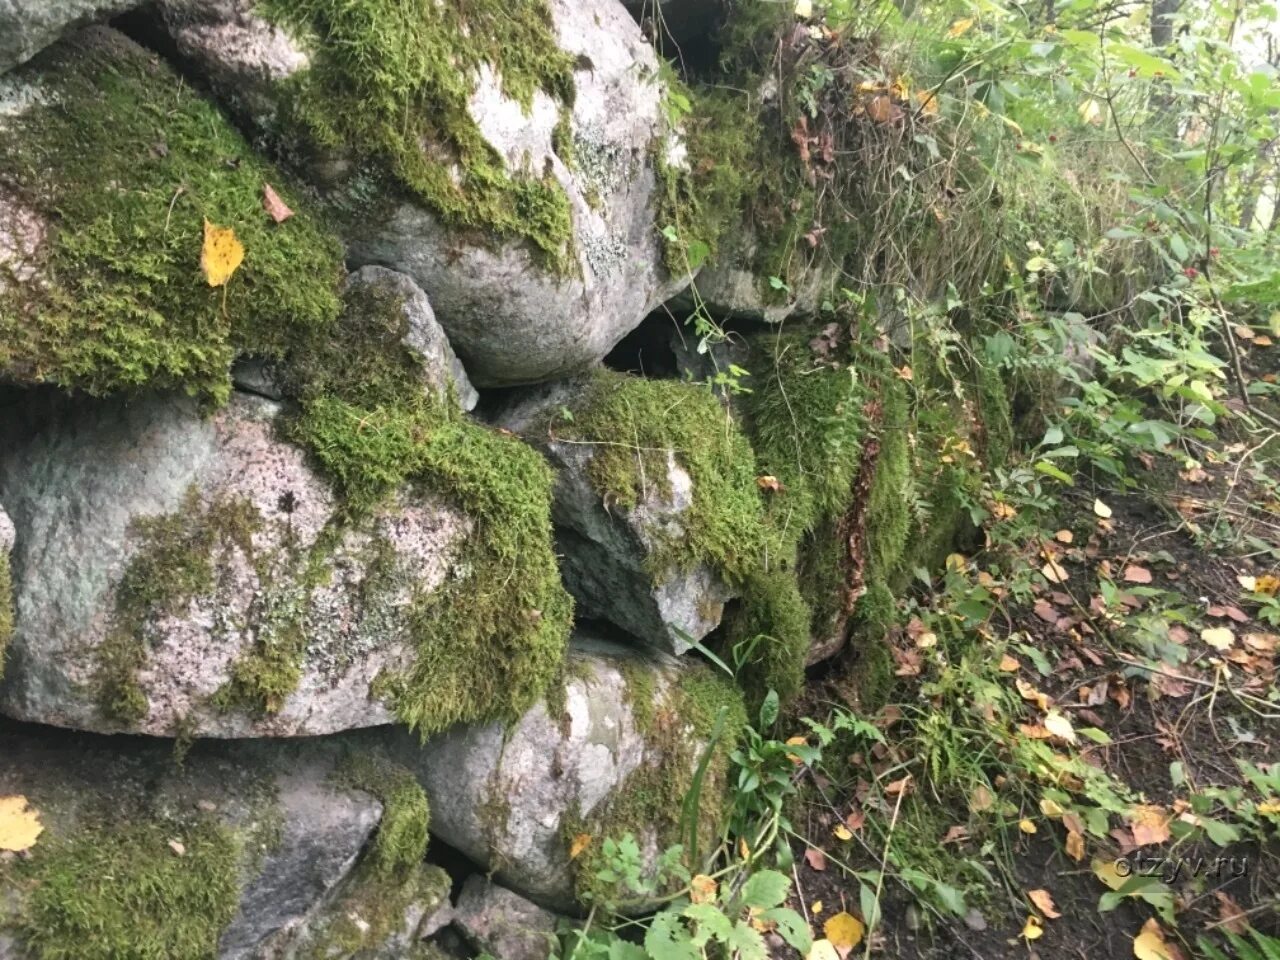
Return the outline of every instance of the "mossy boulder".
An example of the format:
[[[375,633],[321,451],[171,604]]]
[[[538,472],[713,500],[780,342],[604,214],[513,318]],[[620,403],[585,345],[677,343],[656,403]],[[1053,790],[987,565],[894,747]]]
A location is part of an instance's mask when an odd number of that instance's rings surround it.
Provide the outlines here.
[[[687,285],[688,277],[673,277],[662,262],[656,166],[682,163],[683,148],[670,133],[663,105],[666,88],[653,50],[617,0],[460,0],[264,2],[174,0],[166,5],[165,20],[180,51],[221,97],[318,188],[341,224],[350,263],[390,265],[420,283],[477,385],[532,383],[576,371],[601,358],[653,308]]]
[[[0,861],[0,954],[29,960],[118,960],[123,957],[174,960],[240,960],[267,955],[281,936],[315,911],[352,872],[361,851],[378,826],[383,806],[370,794],[339,783],[333,774],[342,753],[336,743],[325,741],[198,743],[176,764],[172,744],[146,738],[70,736],[61,731],[0,721],[0,795],[23,797],[44,828],[28,857]]]
[[[219,111],[148,52],[113,30],[91,27],[0,80],[0,380],[26,385],[47,383],[100,395],[146,387],[172,388],[220,402],[230,390],[229,370],[237,353],[281,357],[299,342],[325,332],[338,316],[342,261],[337,237],[311,216],[280,172],[263,163]],[[244,249],[244,261],[225,286],[212,288],[200,270],[205,223],[233,230]],[[265,185],[271,185],[297,213],[278,225],[262,207]]]
[[[573,912],[589,894],[599,848],[605,838],[633,834],[650,866],[668,846],[683,842],[679,810],[705,752],[713,750],[699,805],[698,830],[705,843],[724,826],[727,757],[746,718],[739,692],[703,667],[579,634],[573,643],[564,688],[532,708],[514,725],[463,726],[429,740],[415,759],[404,761],[413,766],[432,801],[432,832],[490,871],[498,881],[547,908]],[[581,834],[589,834],[594,850],[572,856],[570,847]]]
[[[391,722],[397,717],[393,698],[379,687],[417,664],[415,611],[454,576],[462,544],[475,529],[469,516],[432,495],[406,486],[360,517],[349,517],[334,487],[311,466],[304,449],[279,437],[285,426],[279,404],[237,392],[226,406],[206,417],[186,398],[163,394],[127,401],[28,400],[1,425],[0,489],[19,530],[13,571],[18,622],[0,695],[0,710],[17,718],[95,731],[226,737],[314,734]],[[437,665],[437,682],[445,687],[456,681]]]
[[[743,579],[764,557],[766,537],[751,451],[740,431],[709,389],[671,381],[652,381],[601,370],[586,377],[537,388],[516,399],[497,420],[543,450],[558,471],[553,509],[565,580],[583,616],[610,621],[642,641],[680,655],[719,625],[726,602],[738,595]]]
[[[0,10],[0,74],[28,59],[50,44],[56,42],[63,33],[85,23],[122,12],[137,4],[138,0],[36,0],[32,2],[6,3]]]

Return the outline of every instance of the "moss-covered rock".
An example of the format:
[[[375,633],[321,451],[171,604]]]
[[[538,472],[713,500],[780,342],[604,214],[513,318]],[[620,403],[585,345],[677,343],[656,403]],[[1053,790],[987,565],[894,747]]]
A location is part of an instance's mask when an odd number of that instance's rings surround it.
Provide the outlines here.
[[[92,29],[54,48],[8,78],[1,96],[15,106],[0,115],[0,378],[23,383],[49,383],[99,394],[140,386],[168,387],[220,401],[228,395],[230,362],[238,352],[279,357],[294,343],[325,330],[337,315],[341,260],[337,239],[309,214],[279,173],[263,163],[218,111],[152,56],[112,30]],[[244,262],[225,287],[211,288],[200,270],[204,222],[234,230],[245,251]],[[263,186],[269,183],[299,212],[283,224],[275,224],[262,207]]]
[[[662,107],[665,90],[657,59],[623,8],[611,0],[529,0],[514,6],[504,0],[373,0],[355,5],[337,0],[192,2],[168,3],[166,17],[179,48],[225,98],[320,187],[342,223],[352,262],[388,264],[412,276],[428,293],[441,322],[479,385],[538,381],[583,368],[603,355],[651,310],[686,283],[661,265],[655,163],[680,160]]]
[[[727,755],[745,719],[740,693],[705,667],[581,636],[576,639],[561,692],[534,707],[510,728],[494,725],[457,728],[428,741],[416,760],[404,761],[415,769],[432,799],[432,832],[492,871],[501,882],[542,905],[559,910],[574,910],[585,887],[573,883],[573,869],[595,861],[603,837],[634,833],[651,863],[668,846],[689,839],[681,834],[681,805],[715,730],[720,731],[703,785],[696,826],[704,851],[724,827]],[[571,847],[579,833],[590,834],[594,850],[571,857]]]
[[[381,807],[372,796],[337,785],[331,776],[339,750],[323,742],[218,745],[197,743],[176,766],[170,744],[140,738],[68,737],[60,732],[0,722],[0,795],[23,797],[44,828],[29,856],[0,863],[0,939],[16,939],[20,956],[34,960],[207,960],[215,956],[227,960],[258,956],[281,933],[316,908],[346,875],[378,821]]]
[[[590,376],[534,391],[517,401],[498,420],[545,450],[558,471],[553,512],[563,550],[565,580],[586,616],[612,621],[642,640],[681,654],[719,624],[725,602],[740,590],[745,577],[763,561],[766,545],[762,503],[756,484],[751,451],[736,425],[708,389],[672,381],[652,381],[601,370]]]

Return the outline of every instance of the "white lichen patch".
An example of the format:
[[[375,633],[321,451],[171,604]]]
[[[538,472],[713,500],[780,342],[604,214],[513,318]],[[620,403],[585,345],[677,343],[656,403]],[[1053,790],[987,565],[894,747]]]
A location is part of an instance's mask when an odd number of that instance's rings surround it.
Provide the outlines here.
[[[14,283],[22,284],[34,281],[38,274],[47,238],[47,222],[35,210],[20,202],[17,196],[0,186],[0,294]]]

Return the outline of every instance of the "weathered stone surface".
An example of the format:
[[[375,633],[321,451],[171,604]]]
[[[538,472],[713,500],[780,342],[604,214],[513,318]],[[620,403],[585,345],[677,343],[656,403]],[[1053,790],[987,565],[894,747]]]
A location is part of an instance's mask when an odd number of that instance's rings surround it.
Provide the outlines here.
[[[455,354],[443,329],[437,321],[430,302],[424,292],[409,276],[383,267],[367,266],[353,273],[347,281],[347,294],[349,298],[362,292],[394,297],[402,301],[402,310],[408,328],[402,343],[420,360],[424,388],[432,391],[442,400],[446,400],[452,390],[463,410],[473,410],[479,398],[461,362]]]
[[[571,110],[539,89],[528,111],[504,94],[499,72],[485,65],[471,78],[470,118],[513,176],[546,179],[567,198],[572,224],[560,269],[520,239],[503,240],[480,229],[452,229],[427,205],[405,202],[375,186],[367,170],[329,146],[319,158],[313,144],[297,144],[298,132],[279,130],[285,80],[308,70],[308,50],[324,41],[313,37],[290,37],[255,14],[251,0],[171,0],[164,15],[179,49],[212,83],[219,96],[290,153],[309,157],[302,167],[338,210],[354,210],[346,228],[349,262],[390,266],[409,275],[421,286],[476,385],[491,386],[541,381],[581,369],[602,357],[651,310],[687,285],[688,278],[672,278],[663,266],[655,210],[660,188],[654,162],[683,163],[683,147],[668,135],[661,106],[664,90],[653,49],[617,0],[547,0],[559,46],[579,61]],[[363,217],[373,203],[380,213]],[[560,156],[572,142],[572,157]]]
[[[660,811],[629,804],[638,777],[655,776],[671,794],[679,797],[706,745],[705,716],[716,708],[686,698],[682,684],[689,677],[703,678],[701,668],[580,634],[574,641],[563,698],[536,705],[514,724],[459,727],[432,739],[401,761],[415,770],[431,801],[433,833],[491,871],[498,881],[547,908],[568,913],[577,907],[573,872],[591,857],[570,858],[568,827],[610,836],[632,832],[650,863],[673,840],[670,817],[679,818],[678,799]],[[702,811],[708,822],[718,817],[717,793],[723,786],[722,767],[715,767],[705,788]],[[740,703],[736,693],[724,691],[727,704]]]
[[[553,509],[565,585],[575,597],[580,616],[610,621],[640,639],[679,655],[690,649],[685,635],[699,641],[719,624],[725,604],[735,593],[711,567],[702,563],[655,573],[649,559],[662,543],[685,536],[682,517],[692,504],[692,480],[671,452],[667,460],[670,497],[653,486],[645,499],[633,509],[606,503],[592,484],[587,470],[595,454],[591,446],[548,439],[544,428],[549,417],[566,405],[580,385],[574,380],[535,389],[497,416],[499,425],[521,435],[544,451],[558,472]]]
[[[0,0],[0,74],[33,56],[43,48],[53,43],[65,32],[77,26],[123,12],[138,4],[140,0]]]
[[[744,227],[736,235],[723,238],[721,247],[716,256],[698,275],[696,283],[699,304],[717,319],[759,321],[777,324],[795,316],[810,316],[818,312],[824,288],[830,285],[831,275],[820,260],[804,270],[797,268],[799,277],[792,282],[790,291],[775,291],[754,264],[758,247],[752,230]],[[691,297],[682,294],[675,301],[686,310],[695,306]]]
[[[456,908],[454,923],[476,950],[504,960],[544,960],[554,954],[557,916],[481,875],[473,875],[465,881]]]
[[[441,867],[423,864],[408,874],[380,875],[365,862],[350,874],[333,897],[294,937],[284,938],[275,956],[292,960],[403,960],[428,957],[421,943],[454,920],[454,911],[450,901],[451,879]]]
[[[204,418],[187,398],[156,396],[126,401],[29,403],[0,422],[0,494],[19,531],[13,566],[18,621],[0,694],[0,710],[17,718],[95,731],[228,737],[315,734],[391,722],[392,710],[371,691],[380,673],[406,664],[413,653],[405,611],[413,598],[443,582],[470,524],[462,514],[426,496],[404,492],[358,524],[338,520],[339,504],[327,482],[312,472],[301,449],[278,439],[277,404],[238,393],[226,407]]]
[[[381,803],[367,794],[335,785],[332,774],[341,750],[335,741],[196,743],[180,765],[174,763],[172,745],[142,738],[87,736],[0,721],[0,795],[22,795],[38,813],[45,829],[24,868],[0,872],[0,924],[17,919],[8,949],[0,944],[0,956],[26,958],[18,949],[23,939],[22,923],[45,869],[65,871],[75,851],[120,864],[125,874],[112,879],[131,890],[131,900],[115,900],[107,887],[90,894],[94,902],[62,905],[57,893],[39,898],[45,921],[50,910],[67,926],[41,930],[45,937],[94,936],[99,920],[116,935],[137,922],[137,937],[166,937],[164,918],[183,906],[164,885],[140,882],[156,868],[155,860],[182,858],[184,866],[212,886],[234,885],[239,903],[227,923],[208,932],[218,940],[217,960],[237,960],[263,956],[270,943],[315,911],[350,872],[381,817]],[[209,852],[209,843],[234,852],[230,864]],[[99,919],[81,913],[99,911]]]

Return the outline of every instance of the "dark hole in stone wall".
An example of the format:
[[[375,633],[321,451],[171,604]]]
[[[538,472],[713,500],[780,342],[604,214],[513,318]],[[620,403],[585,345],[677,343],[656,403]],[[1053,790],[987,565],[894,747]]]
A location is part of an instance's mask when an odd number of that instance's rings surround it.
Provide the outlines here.
[[[605,365],[611,369],[656,379],[668,379],[680,377],[680,370],[675,347],[683,341],[693,350],[695,343],[691,330],[684,326],[681,318],[663,307],[646,317],[638,326],[624,337],[604,359]]]

